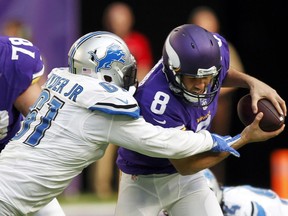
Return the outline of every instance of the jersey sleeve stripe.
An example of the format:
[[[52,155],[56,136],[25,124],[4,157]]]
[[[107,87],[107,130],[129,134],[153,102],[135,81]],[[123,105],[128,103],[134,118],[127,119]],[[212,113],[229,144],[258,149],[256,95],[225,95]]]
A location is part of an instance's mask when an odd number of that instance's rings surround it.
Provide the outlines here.
[[[41,70],[38,72],[33,74],[32,83],[33,84],[37,82],[38,82],[39,78],[44,74],[44,65]]]
[[[136,104],[121,105],[117,105],[112,103],[96,103],[96,104],[88,108],[88,109],[92,111],[96,110],[104,112],[109,114],[120,115],[126,115],[130,116],[134,118],[139,118],[140,114],[140,110],[138,105]]]
[[[131,117],[135,119],[139,118],[140,116],[140,111],[139,109],[129,110],[113,109],[106,108],[102,107],[98,107],[92,106],[94,107],[90,107],[89,110],[93,111],[97,110],[108,114],[117,115],[126,115]]]
[[[117,108],[124,109],[129,109],[134,108],[139,106],[136,104],[122,105],[118,105],[111,103],[96,103],[95,106],[99,106],[99,105],[101,106],[105,106]]]

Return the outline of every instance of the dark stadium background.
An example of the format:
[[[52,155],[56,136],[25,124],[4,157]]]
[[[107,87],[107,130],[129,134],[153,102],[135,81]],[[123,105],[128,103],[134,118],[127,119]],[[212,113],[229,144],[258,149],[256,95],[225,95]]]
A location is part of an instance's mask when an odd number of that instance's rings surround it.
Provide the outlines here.
[[[167,35],[173,28],[186,22],[188,16],[193,7],[205,4],[214,8],[219,15],[222,27],[222,34],[234,44],[239,52],[245,66],[246,72],[260,79],[275,88],[287,102],[288,94],[287,88],[288,82],[288,57],[287,53],[288,49],[288,39],[286,31],[288,17],[287,16],[288,2],[283,0],[270,1],[226,0],[194,0],[189,1],[185,0],[169,1],[141,1],[132,0],[126,1],[133,7],[136,18],[135,28],[144,33],[150,38],[152,45],[155,62],[161,56],[162,46]],[[270,187],[270,155],[272,151],[281,148],[288,148],[287,131],[284,131],[281,135],[273,139],[263,143],[256,143],[243,147],[240,151],[242,157],[238,158],[231,156],[225,161],[226,167],[226,184],[234,185],[237,184],[250,184],[261,187]],[[104,0],[100,1],[86,0],[81,2],[81,14],[82,33],[98,30],[102,30],[102,16],[104,8],[112,1]],[[235,99],[235,107],[232,132],[233,136],[244,128],[236,115],[236,105],[239,98],[248,92],[244,90],[239,90]]]

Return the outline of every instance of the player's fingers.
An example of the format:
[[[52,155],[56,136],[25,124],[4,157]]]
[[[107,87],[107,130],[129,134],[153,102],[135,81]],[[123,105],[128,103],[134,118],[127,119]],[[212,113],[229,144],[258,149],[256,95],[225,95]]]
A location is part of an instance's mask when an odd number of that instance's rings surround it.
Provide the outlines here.
[[[264,115],[262,112],[259,112],[255,117],[254,122],[255,124],[259,124]]]
[[[257,102],[258,104],[258,99],[254,99],[252,96],[251,107],[253,112],[255,115],[258,111],[258,109]]]
[[[271,101],[278,112],[280,114],[286,116],[287,114],[287,110],[285,101],[279,96],[280,97],[270,99],[270,101]]]
[[[265,132],[270,138],[273,137],[277,136],[284,131],[285,127],[285,124],[283,124],[280,128],[274,131],[269,132]]]
[[[287,116],[287,110],[285,101],[281,99],[278,103],[279,107],[279,108],[276,107],[278,112],[283,115],[286,116]],[[282,114],[281,112],[282,110]]]
[[[285,124],[283,124],[278,130],[274,131],[276,134],[276,136],[280,134],[280,133],[284,131],[285,127]]]

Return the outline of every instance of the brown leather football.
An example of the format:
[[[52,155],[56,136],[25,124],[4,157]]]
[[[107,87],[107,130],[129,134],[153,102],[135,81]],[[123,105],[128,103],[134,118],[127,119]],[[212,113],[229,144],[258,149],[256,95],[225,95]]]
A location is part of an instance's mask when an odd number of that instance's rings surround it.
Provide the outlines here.
[[[260,128],[264,131],[273,131],[278,129],[284,124],[285,118],[283,115],[280,115],[272,103],[267,99],[262,99],[258,101],[258,112],[263,112],[264,115],[259,124]],[[237,110],[238,116],[242,123],[246,126],[252,123],[255,118],[256,114],[253,113],[251,106],[251,98],[250,94],[247,94],[240,99],[237,105]]]

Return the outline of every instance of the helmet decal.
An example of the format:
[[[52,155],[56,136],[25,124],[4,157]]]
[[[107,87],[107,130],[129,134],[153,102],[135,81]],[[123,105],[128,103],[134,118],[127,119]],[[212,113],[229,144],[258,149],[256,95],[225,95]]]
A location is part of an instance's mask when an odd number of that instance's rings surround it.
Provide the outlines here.
[[[111,66],[113,62],[119,62],[123,64],[125,63],[125,58],[124,60],[125,54],[121,49],[120,46],[115,44],[111,44],[111,45],[107,47],[107,48],[104,52],[104,57],[100,58],[97,57],[96,53],[100,51],[101,53],[101,50],[90,51],[88,52],[91,56],[91,60],[97,63],[97,65],[95,69],[96,72],[98,72],[102,69],[111,69]]]
[[[167,39],[167,41],[164,46],[165,46],[166,50],[167,50],[167,54],[169,58],[169,63],[171,67],[174,67],[172,68],[171,69],[171,70],[175,70],[178,71],[180,67],[180,61],[179,57],[169,42],[170,38],[171,35],[169,35]]]

